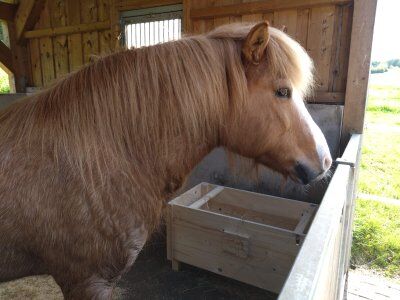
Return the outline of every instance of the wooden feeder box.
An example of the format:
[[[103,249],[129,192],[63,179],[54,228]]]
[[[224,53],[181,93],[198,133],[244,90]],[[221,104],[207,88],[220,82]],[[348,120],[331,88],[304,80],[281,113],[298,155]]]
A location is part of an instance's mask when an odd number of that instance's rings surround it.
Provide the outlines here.
[[[234,189],[205,183],[201,183],[169,202],[167,224],[167,235],[168,259],[172,260],[173,269],[178,270],[180,261],[219,274],[277,293],[281,290],[307,233],[308,228],[317,209],[317,205],[298,201]]]

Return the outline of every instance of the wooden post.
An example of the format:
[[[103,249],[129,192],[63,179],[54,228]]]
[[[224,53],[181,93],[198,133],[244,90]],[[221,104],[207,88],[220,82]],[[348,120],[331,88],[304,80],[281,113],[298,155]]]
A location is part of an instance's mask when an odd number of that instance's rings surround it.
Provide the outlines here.
[[[186,34],[188,34],[192,32],[192,24],[190,14],[191,4],[191,0],[183,0],[183,32]]]
[[[15,84],[15,88],[13,84],[10,79],[10,88],[11,92],[25,93],[26,89],[26,85],[28,80],[28,76],[29,72],[28,72],[30,64],[27,55],[27,50],[26,45],[19,45],[16,38],[15,23],[13,22],[8,22],[9,37],[10,41],[10,47],[12,56],[11,60],[12,62]]]
[[[372,43],[377,0],[354,0],[354,10],[349,59],[349,64],[346,90],[341,142],[341,151],[343,151],[349,139],[351,133],[362,133],[363,129],[366,104],[368,89],[368,84],[370,67]]]

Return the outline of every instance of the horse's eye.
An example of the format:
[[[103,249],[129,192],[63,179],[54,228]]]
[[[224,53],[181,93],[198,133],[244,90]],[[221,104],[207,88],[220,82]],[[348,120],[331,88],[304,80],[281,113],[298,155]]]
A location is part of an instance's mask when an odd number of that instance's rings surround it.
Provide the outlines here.
[[[275,95],[279,98],[290,98],[291,96],[291,90],[288,88],[280,88],[276,90]]]

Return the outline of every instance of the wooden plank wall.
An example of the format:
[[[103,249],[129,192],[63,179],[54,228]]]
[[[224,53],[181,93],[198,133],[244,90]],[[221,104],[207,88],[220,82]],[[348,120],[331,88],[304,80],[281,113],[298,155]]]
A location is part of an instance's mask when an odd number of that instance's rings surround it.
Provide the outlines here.
[[[353,11],[353,0],[285,0],[281,1],[259,0],[138,0],[47,0],[39,21],[35,27],[35,31],[50,28],[66,28],[70,26],[94,25],[103,22],[110,22],[107,26],[102,25],[100,30],[91,28],[90,31],[81,30],[77,32],[68,31],[64,34],[32,35],[28,38],[30,65],[30,86],[45,86],[57,79],[89,62],[92,55],[109,53],[116,49],[118,33],[119,11],[178,3],[184,3],[184,30],[188,33],[204,33],[222,24],[238,22],[258,22],[267,19],[273,27],[284,28],[287,33],[300,42],[313,58],[316,66],[317,81],[316,96],[311,101],[325,103],[344,103],[344,97],[346,89],[349,51]]]
[[[200,33],[206,32],[222,24],[238,22],[258,22],[267,19],[271,25],[280,29],[284,28],[285,32],[294,38],[308,51],[315,63],[317,84],[314,102],[344,103],[344,97],[346,88],[349,50],[353,11],[353,1],[323,0],[271,1],[249,0],[191,0],[189,4],[190,11],[185,14],[190,16],[190,20],[185,22],[187,32]]]
[[[83,65],[89,62],[92,55],[96,55],[110,53],[114,47],[115,43],[111,36],[111,27],[100,30],[93,30],[89,32],[84,32],[36,37],[28,39],[29,56],[31,63],[31,80],[27,85],[38,87],[45,86],[68,73],[78,69]],[[38,22],[35,26],[34,30],[54,28],[66,28],[66,26],[78,26],[84,24],[90,24],[102,21],[110,21],[110,3],[114,0],[47,0]]]

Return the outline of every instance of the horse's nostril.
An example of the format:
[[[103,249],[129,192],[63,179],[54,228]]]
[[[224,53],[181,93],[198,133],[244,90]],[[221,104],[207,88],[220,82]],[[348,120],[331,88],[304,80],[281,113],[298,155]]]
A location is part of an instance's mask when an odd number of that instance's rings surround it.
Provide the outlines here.
[[[301,180],[303,184],[307,184],[309,183],[311,178],[310,179],[309,169],[304,165],[300,163],[299,163],[295,166],[295,170],[299,179]]]
[[[323,166],[323,171],[324,171],[328,170],[331,166],[332,162],[332,160],[330,156],[325,156],[324,160],[323,158],[323,163],[322,168]]]

